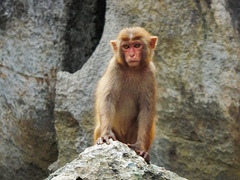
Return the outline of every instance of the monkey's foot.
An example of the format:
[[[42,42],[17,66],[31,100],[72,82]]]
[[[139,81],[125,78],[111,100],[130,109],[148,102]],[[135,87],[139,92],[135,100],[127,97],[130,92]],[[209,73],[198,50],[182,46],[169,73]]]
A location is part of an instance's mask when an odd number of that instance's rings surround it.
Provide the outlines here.
[[[114,141],[116,141],[117,140],[114,134],[113,133],[110,135],[106,135],[98,138],[96,142],[96,144],[100,145],[104,143],[108,144],[109,146],[110,142],[110,138],[111,139]]]
[[[150,156],[148,152],[142,151],[138,151],[140,152],[136,152],[139,156],[143,157],[145,161],[149,164],[150,164]]]
[[[144,158],[145,161],[149,164],[150,164],[150,157],[149,153],[144,151],[139,148],[137,144],[127,144],[128,146],[129,147],[134,150],[137,154],[138,155]]]

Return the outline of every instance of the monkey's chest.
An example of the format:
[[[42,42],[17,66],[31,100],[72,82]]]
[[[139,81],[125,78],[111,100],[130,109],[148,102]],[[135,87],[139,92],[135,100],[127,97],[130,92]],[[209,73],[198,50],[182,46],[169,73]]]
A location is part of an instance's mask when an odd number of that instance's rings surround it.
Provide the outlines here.
[[[116,105],[116,116],[120,118],[120,117],[124,119],[132,120],[133,119],[137,116],[139,107],[138,108],[138,103],[136,99],[137,98],[132,97],[128,95],[124,95],[124,96],[120,98]]]
[[[139,111],[138,98],[138,94],[129,91],[128,93],[126,92],[124,92],[120,95],[115,107],[116,111],[114,118],[114,122],[113,122],[116,126],[120,128],[120,132],[123,136],[124,135],[128,134],[129,129],[135,128],[136,129],[138,125],[137,123],[137,119]]]

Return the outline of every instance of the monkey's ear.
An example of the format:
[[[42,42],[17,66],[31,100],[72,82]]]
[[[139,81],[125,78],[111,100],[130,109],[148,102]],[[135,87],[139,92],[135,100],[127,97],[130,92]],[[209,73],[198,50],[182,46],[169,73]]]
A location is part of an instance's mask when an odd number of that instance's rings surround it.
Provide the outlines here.
[[[156,49],[155,48],[157,44],[157,40],[158,40],[157,36],[151,36],[150,42],[150,46],[152,49]]]
[[[118,50],[117,49],[117,41],[115,40],[111,40],[110,42],[114,51]]]

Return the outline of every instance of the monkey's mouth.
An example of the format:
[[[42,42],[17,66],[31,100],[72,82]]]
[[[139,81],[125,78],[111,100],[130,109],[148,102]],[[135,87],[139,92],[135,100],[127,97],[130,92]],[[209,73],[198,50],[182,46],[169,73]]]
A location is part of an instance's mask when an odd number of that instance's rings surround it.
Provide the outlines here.
[[[131,68],[132,67],[138,66],[140,61],[136,60],[130,60],[129,62],[128,60],[128,64]]]
[[[129,63],[139,63],[139,61],[137,60],[129,60]]]

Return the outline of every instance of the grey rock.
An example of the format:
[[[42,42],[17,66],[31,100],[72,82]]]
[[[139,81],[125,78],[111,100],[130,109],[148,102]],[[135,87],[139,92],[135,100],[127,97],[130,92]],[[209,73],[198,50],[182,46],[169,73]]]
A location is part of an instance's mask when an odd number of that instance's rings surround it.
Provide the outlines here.
[[[124,180],[129,179],[147,179],[170,180],[184,180],[185,178],[180,177],[176,174],[161,167],[159,167],[153,164],[148,165],[144,160],[144,159],[139,156],[125,144],[123,144],[117,141],[112,141],[110,145],[105,144],[101,145],[96,145],[88,148],[83,152],[74,160],[50,175],[46,180],[60,180],[93,179],[120,179]]]
[[[54,113],[56,74],[59,69],[67,70],[71,72],[75,71],[81,67],[94,50],[101,36],[102,27],[104,22],[104,11],[105,5],[102,0],[98,1],[80,1],[72,0],[60,1],[2,0],[0,2],[0,179],[41,179],[48,174],[47,167],[57,159],[58,153],[54,123]],[[76,131],[81,131],[73,120],[72,124]],[[78,142],[86,141],[80,136],[78,136]],[[71,145],[71,140],[67,145]],[[81,57],[81,61],[77,60]]]
[[[9,0],[4,0],[0,2],[0,99],[0,179],[8,180],[9,179],[40,179],[47,175],[47,168],[51,162],[55,161],[57,157],[57,146],[55,138],[54,119],[53,115],[55,92],[56,72],[61,61],[62,57],[61,49],[63,44],[61,37],[64,33],[65,20],[64,5],[64,1],[53,1]]]

